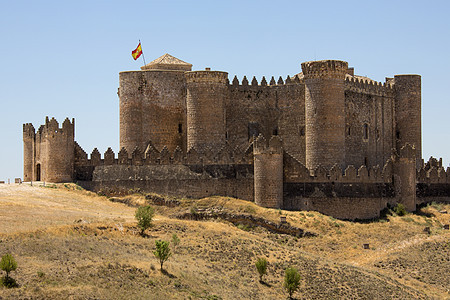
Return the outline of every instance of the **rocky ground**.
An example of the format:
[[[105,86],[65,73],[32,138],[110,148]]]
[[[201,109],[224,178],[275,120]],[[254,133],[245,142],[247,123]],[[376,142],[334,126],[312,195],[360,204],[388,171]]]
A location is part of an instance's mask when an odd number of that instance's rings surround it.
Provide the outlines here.
[[[249,202],[229,198],[217,197],[196,200],[178,199],[162,199],[158,196],[137,195],[113,199],[96,195],[72,185],[51,185],[46,187],[19,185],[0,185],[0,255],[10,252],[18,262],[18,269],[11,274],[19,284],[18,288],[8,289],[0,287],[0,299],[287,299],[287,294],[282,285],[285,267],[292,266],[297,268],[301,275],[301,289],[293,295],[299,299],[450,299],[450,232],[442,227],[450,222],[450,205],[435,204],[422,209],[421,214],[410,214],[402,217],[393,215],[381,220],[364,223],[341,221],[313,212],[290,212],[261,208]],[[138,232],[134,218],[135,207],[147,203],[155,203],[156,215],[152,226],[143,237]],[[173,233],[180,237],[180,244],[172,249],[173,255],[164,265],[164,273],[159,270],[159,263],[152,253],[157,239],[171,240]],[[290,226],[311,234],[298,236],[294,232],[280,233],[261,225],[261,220],[268,224],[279,224],[280,216],[285,216]],[[265,257],[269,261],[268,272],[261,284],[254,264],[258,257]],[[187,219],[185,215],[211,214],[209,218]],[[243,217],[259,221],[254,224],[242,222]],[[430,227],[430,234],[423,231],[425,227]],[[364,243],[369,243],[369,249],[362,248]]]

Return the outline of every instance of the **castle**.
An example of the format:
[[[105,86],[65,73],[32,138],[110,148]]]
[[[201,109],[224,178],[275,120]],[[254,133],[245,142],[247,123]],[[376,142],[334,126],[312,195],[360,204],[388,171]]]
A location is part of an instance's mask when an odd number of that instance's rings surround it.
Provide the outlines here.
[[[192,65],[166,54],[136,71],[121,72],[118,93],[120,105],[120,150],[117,155],[109,148],[102,158],[97,148],[89,155],[74,141],[74,120],[65,119],[61,128],[55,119],[48,120],[36,131],[30,123],[23,125],[24,157],[24,181],[77,182],[88,189],[110,193],[118,193],[137,189],[176,196],[201,197],[214,195],[231,196],[253,201],[261,206],[294,210],[314,210],[343,219],[367,219],[379,216],[380,211],[388,205],[403,203],[410,212],[422,203],[450,200],[450,169],[444,170],[441,162],[433,158],[424,165],[421,152],[421,77],[417,75],[396,75],[382,83],[355,74],[347,62],[335,60],[312,61],[301,64],[301,72],[291,77],[258,81],[254,76],[251,81],[244,77],[240,83],[236,77],[229,83],[228,73],[210,70],[192,71]]]

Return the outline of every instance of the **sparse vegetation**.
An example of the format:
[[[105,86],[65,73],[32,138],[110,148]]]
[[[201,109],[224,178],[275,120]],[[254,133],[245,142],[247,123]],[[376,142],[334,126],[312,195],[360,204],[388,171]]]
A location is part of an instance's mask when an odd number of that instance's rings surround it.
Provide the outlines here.
[[[258,258],[258,259],[255,264],[260,277],[259,276],[259,281],[262,282],[263,276],[267,274],[267,269],[268,263],[266,259],[264,258]]]
[[[163,268],[163,263],[168,260],[171,255],[171,252],[169,246],[169,242],[167,241],[158,240],[154,243],[156,244],[156,248],[154,252],[153,252],[155,256],[159,259],[160,263],[160,269],[162,272]]]
[[[176,233],[175,232],[172,236],[172,238],[171,243],[172,241],[173,252],[175,252],[178,245],[179,245],[180,241],[180,240]]]
[[[142,206],[144,207],[139,207],[136,211],[135,216],[138,222],[138,226],[141,230],[141,235],[143,235],[146,229],[147,230],[151,225],[151,223],[154,216],[154,209],[150,206]]]
[[[402,203],[398,203],[394,208],[394,212],[399,216],[403,216],[407,214],[406,208],[405,207]]]
[[[289,298],[292,299],[292,297],[293,293],[297,291],[299,289],[300,285],[300,275],[298,272],[298,270],[292,267],[290,267],[285,270],[284,287],[287,291],[289,295]]]

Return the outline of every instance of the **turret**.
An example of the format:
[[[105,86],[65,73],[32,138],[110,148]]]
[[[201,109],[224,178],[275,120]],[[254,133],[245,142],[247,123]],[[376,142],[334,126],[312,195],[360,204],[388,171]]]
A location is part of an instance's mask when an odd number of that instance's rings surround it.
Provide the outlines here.
[[[416,210],[416,149],[409,144],[406,144],[401,148],[393,155],[394,167],[394,184],[396,188],[398,202],[403,204],[407,210],[407,211],[411,212]]]
[[[24,164],[23,175],[23,181],[29,181],[33,180],[34,167],[34,157],[35,153],[34,149],[35,145],[35,130],[34,126],[30,123],[25,123],[27,124],[23,124],[23,160]]]
[[[69,182],[73,180],[74,164],[74,120],[70,121],[67,117],[60,128],[55,118],[50,120],[46,117],[45,125],[40,126],[38,131],[34,134],[34,127],[30,124],[24,124],[24,181],[31,181],[64,182]]]
[[[134,71],[120,72],[119,78],[120,126],[120,147],[126,149],[128,153],[132,153],[135,148],[145,149],[150,141],[154,147],[160,150],[165,146],[172,152],[177,146],[186,150],[186,108],[185,104],[186,90],[186,81],[184,73],[191,70],[192,65],[178,59],[168,54],[166,54],[142,67],[140,71]]]
[[[415,147],[416,159],[416,168],[420,168],[422,155],[421,146],[421,75],[394,75],[395,115],[395,144],[397,150],[401,149],[407,143]]]
[[[302,68],[305,84],[305,92],[306,154],[306,168],[313,169],[320,165],[329,168],[336,164],[342,167],[345,165],[345,100],[344,85],[345,75],[348,69],[348,63],[343,61],[333,60],[325,60],[321,61],[314,61],[302,63]]]
[[[281,139],[277,136],[274,136],[270,139],[268,147],[266,141],[261,134],[254,142],[254,183],[255,203],[263,207],[274,208],[282,208],[283,204],[283,152]]]
[[[228,82],[227,84],[228,72],[212,71],[208,69],[204,71],[198,71],[186,72],[187,92],[187,150],[194,148],[201,153],[208,147],[212,149],[221,149],[225,144],[225,100],[228,94]]]

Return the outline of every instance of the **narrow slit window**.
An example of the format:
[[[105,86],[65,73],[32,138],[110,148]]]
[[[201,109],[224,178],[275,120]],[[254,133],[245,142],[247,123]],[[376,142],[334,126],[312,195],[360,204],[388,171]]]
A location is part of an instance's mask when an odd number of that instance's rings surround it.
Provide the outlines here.
[[[365,123],[363,127],[364,135],[364,139],[367,140],[369,135],[369,130],[367,122],[366,125]]]
[[[180,122],[178,125],[178,133],[180,133],[181,135],[182,131],[182,125]]]

